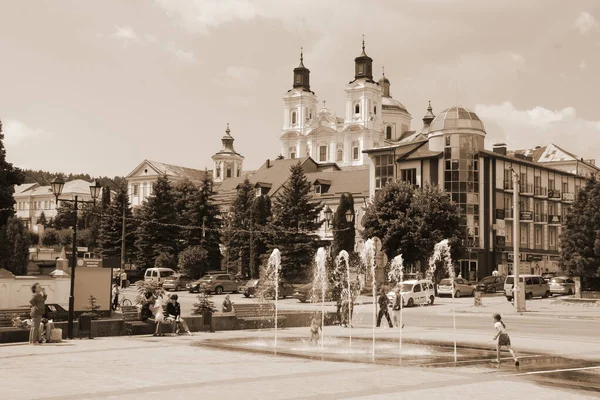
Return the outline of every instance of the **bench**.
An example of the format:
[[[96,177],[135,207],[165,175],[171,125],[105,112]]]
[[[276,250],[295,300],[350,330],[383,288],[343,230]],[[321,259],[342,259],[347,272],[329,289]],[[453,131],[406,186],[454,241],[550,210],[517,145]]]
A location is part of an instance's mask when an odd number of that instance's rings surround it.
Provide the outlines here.
[[[275,306],[271,303],[267,303],[263,304],[244,304],[234,305],[234,311],[237,318],[240,329],[248,329],[256,327],[261,328],[267,323],[274,325],[275,319]],[[277,321],[277,326],[283,328],[285,324],[286,317],[278,314]]]
[[[122,313],[124,325],[123,330],[123,334],[133,335],[133,326],[136,325],[141,326],[155,323],[155,319],[148,319],[147,321],[143,321],[140,319],[141,317],[139,310],[137,306],[121,306]],[[162,305],[164,315],[166,316],[166,305]],[[165,324],[171,326],[171,323],[165,320],[162,324]]]
[[[31,318],[30,315],[30,310],[27,308],[18,308],[14,309],[0,309],[0,328],[11,328],[13,327],[12,323],[12,319],[15,314],[21,318],[22,320]]]

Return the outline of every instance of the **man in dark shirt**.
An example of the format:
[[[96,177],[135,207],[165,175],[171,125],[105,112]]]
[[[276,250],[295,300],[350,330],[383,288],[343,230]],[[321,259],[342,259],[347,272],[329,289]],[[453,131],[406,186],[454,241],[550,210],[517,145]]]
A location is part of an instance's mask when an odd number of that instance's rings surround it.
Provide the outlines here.
[[[379,310],[377,321],[377,327],[379,327],[383,316],[385,316],[388,322],[390,328],[394,328],[389,314],[388,307],[390,302],[383,289],[380,289],[380,293],[378,298]]]
[[[167,305],[167,317],[172,321],[173,333],[178,335],[180,331],[180,327],[184,329],[182,330],[189,335],[192,335],[188,328],[186,322],[181,318],[181,314],[180,305],[177,300],[178,300],[177,294],[172,295],[168,304]]]

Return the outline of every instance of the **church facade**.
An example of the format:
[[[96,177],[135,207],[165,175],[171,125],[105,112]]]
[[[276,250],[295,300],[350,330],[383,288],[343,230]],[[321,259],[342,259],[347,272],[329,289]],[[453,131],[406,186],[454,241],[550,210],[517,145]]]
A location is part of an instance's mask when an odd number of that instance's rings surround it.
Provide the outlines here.
[[[343,169],[354,167],[368,168],[369,159],[362,151],[383,146],[388,142],[395,142],[410,133],[411,115],[402,103],[392,98],[390,88],[390,81],[384,76],[377,82],[373,80],[373,59],[366,54],[363,40],[362,53],[355,60],[355,75],[353,80],[346,85],[345,92],[346,99],[344,117],[338,117],[324,105],[320,109],[317,95],[310,88],[310,70],[305,67],[302,53],[299,66],[294,69],[293,88],[286,92],[283,98],[284,104],[284,122],[280,138],[282,156],[289,159],[310,157],[319,163],[335,163]]]

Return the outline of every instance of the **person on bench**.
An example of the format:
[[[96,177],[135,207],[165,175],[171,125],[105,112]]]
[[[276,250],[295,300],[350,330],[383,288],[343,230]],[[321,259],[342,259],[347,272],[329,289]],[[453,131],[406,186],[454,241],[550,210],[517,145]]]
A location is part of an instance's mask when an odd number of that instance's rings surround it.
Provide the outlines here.
[[[151,306],[151,310],[154,315],[154,318],[156,325],[154,336],[164,336],[164,334],[161,329],[161,324],[165,322],[165,318],[162,307],[162,304],[159,298],[156,298],[155,303]]]
[[[167,305],[167,320],[171,321],[174,334],[180,334],[180,326],[185,333],[191,336],[192,335],[185,321],[181,318],[181,314],[180,305],[177,300],[178,300],[178,294],[174,294],[170,297],[170,301]]]

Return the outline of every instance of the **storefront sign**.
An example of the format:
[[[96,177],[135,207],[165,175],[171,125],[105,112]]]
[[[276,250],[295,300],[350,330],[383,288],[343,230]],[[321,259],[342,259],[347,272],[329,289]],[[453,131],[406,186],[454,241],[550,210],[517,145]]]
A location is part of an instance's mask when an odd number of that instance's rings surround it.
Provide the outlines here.
[[[531,254],[527,254],[526,261],[531,262],[538,262],[543,260],[543,256],[541,255]]]
[[[520,220],[525,221],[532,221],[533,219],[533,212],[529,211],[521,211],[520,214]]]
[[[564,201],[574,201],[574,193],[563,193],[562,197]]]
[[[548,215],[548,223],[551,224],[560,224],[561,222],[561,216],[559,215]]]

